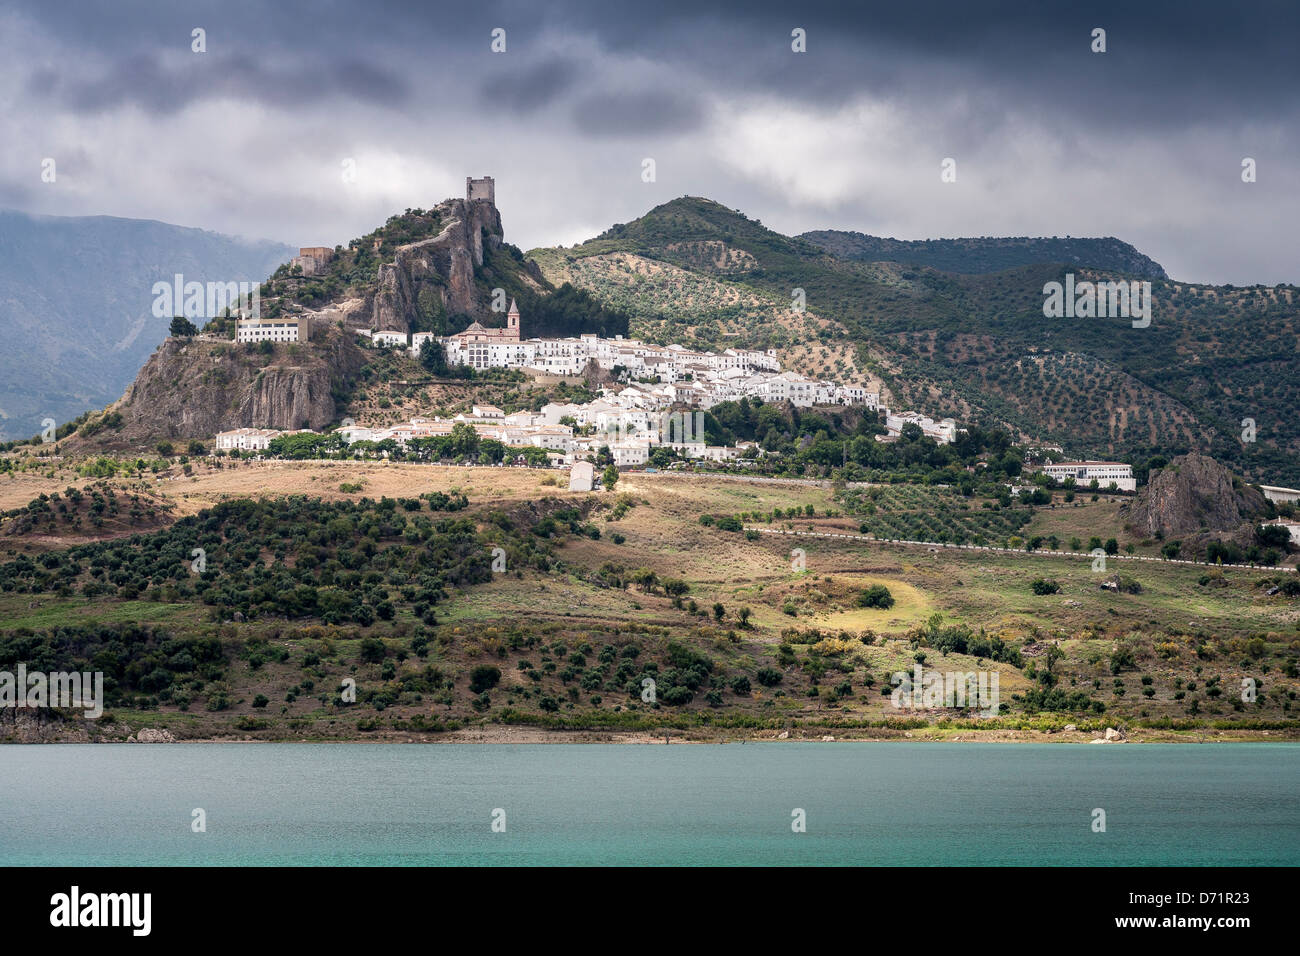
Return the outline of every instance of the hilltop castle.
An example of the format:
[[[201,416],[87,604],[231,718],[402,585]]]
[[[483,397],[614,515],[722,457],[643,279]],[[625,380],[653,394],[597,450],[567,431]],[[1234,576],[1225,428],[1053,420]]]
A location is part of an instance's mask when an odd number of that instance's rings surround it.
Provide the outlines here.
[[[291,259],[291,267],[300,267],[304,276],[312,276],[323,272],[325,265],[334,257],[334,250],[327,247],[302,247],[299,251],[299,255]]]
[[[483,200],[495,206],[494,180],[491,176],[478,179],[467,177],[466,196],[467,201]]]

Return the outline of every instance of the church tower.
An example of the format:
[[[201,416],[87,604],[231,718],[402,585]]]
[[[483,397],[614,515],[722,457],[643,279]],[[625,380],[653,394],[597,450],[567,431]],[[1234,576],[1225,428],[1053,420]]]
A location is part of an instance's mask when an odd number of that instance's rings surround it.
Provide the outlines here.
[[[520,341],[520,313],[518,309],[516,301],[512,298],[507,317],[507,337],[514,341]]]

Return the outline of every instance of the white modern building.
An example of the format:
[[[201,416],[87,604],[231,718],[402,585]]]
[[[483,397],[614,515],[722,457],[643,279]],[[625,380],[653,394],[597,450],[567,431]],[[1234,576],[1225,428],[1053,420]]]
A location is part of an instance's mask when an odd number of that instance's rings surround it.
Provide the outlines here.
[[[245,427],[221,432],[215,436],[215,449],[220,450],[262,451],[267,449],[271,440],[285,433],[279,430],[249,428]]]
[[[1113,484],[1120,491],[1135,491],[1136,481],[1132,474],[1132,466],[1117,462],[1091,461],[1043,464],[1041,471],[1059,482],[1072,477],[1078,486],[1088,487],[1094,479],[1100,488],[1105,490]]]
[[[1276,503],[1294,503],[1300,500],[1300,490],[1276,486],[1271,486],[1261,485],[1260,488],[1267,499]]]
[[[305,319],[278,317],[276,318],[251,318],[238,320],[236,328],[236,341],[241,343],[266,341],[275,342],[292,342],[307,341],[309,333],[309,322]]]
[[[570,491],[583,491],[588,492],[593,490],[595,479],[595,468],[591,462],[583,461],[578,461],[573,463],[570,474],[568,487]]]
[[[358,334],[371,340],[372,344],[378,347],[399,347],[406,348],[408,344],[408,337],[406,332],[387,330],[380,331],[358,330]],[[418,356],[418,348],[415,352]]]
[[[1272,521],[1265,522],[1265,524],[1277,525],[1286,528],[1289,532],[1291,544],[1300,546],[1300,522],[1290,521],[1282,519],[1276,519]]]
[[[417,358],[421,356],[423,345],[427,342],[432,341],[435,346],[440,346],[441,337],[435,333],[427,332],[411,333],[411,341],[410,350],[411,354]]]
[[[930,438],[941,444],[952,443],[956,438],[958,427],[952,419],[945,419],[939,422],[918,413],[908,412],[895,413],[885,408],[885,425],[888,438],[897,439],[906,425],[913,424],[921,429],[923,436]]]

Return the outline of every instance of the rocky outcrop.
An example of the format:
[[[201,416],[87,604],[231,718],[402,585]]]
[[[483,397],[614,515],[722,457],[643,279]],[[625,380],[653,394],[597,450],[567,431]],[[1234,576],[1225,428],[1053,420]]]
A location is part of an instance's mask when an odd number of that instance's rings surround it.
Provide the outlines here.
[[[21,710],[9,707],[0,708],[0,743],[84,743],[108,740],[121,740],[128,731],[125,727],[106,720],[102,721],[81,718],[74,712],[63,712],[45,709]]]
[[[128,738],[128,742],[141,743],[173,743],[177,741],[172,733],[165,729],[143,728],[137,734],[132,737]]]
[[[338,418],[334,394],[356,374],[366,359],[352,337],[336,328],[314,328],[311,342],[278,346],[271,355],[223,340],[168,338],[150,358],[120,401],[109,409],[122,415],[122,427],[99,431],[89,441],[104,448],[153,444],[160,440],[198,439],[208,442],[216,432],[243,426],[289,430],[306,427],[319,430]]]
[[[1239,533],[1266,509],[1266,500],[1258,489],[1248,486],[1212,458],[1194,453],[1173,459],[1166,467],[1152,473],[1146,486],[1122,512],[1131,528],[1139,534],[1151,537],[1178,538],[1205,532]]]
[[[393,262],[379,266],[370,327],[377,330],[411,331],[415,318],[439,309],[445,314],[463,314],[486,319],[488,309],[475,285],[475,269],[483,267],[485,248],[500,247],[503,233],[499,213],[494,205],[485,201],[450,200],[438,207],[438,213],[447,224],[437,236],[399,247]]]

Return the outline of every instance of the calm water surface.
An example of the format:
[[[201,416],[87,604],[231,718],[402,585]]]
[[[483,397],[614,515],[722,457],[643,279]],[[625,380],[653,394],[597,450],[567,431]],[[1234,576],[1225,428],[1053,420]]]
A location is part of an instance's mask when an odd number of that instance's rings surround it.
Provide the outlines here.
[[[0,865],[212,864],[219,865],[797,864],[1030,865],[1300,865],[1300,745],[775,744],[718,745],[62,745],[0,746]],[[191,832],[193,809],[206,810],[207,833]],[[1106,833],[1091,830],[1095,807],[1106,813]],[[806,833],[792,832],[794,809],[805,811]],[[505,832],[492,832],[493,811],[504,810]]]

